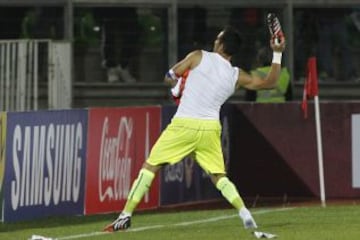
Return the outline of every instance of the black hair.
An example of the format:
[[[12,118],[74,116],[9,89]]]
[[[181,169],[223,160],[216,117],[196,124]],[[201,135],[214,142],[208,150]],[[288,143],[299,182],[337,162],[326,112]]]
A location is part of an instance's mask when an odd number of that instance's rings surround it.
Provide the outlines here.
[[[242,41],[240,34],[234,27],[230,26],[226,26],[223,30],[223,34],[220,39],[220,43],[224,44],[223,45],[223,49],[224,53],[230,56],[231,56],[235,55],[239,53],[241,47]]]

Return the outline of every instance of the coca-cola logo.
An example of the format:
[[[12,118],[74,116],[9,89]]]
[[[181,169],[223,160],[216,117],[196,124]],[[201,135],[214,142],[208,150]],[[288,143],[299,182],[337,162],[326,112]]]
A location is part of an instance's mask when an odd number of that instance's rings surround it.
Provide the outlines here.
[[[99,176],[98,180],[99,186],[99,198],[102,203],[105,199],[112,200],[119,200],[126,199],[130,186],[131,161],[130,150],[130,146],[133,135],[133,120],[129,117],[121,117],[118,126],[117,134],[113,136],[110,133],[109,120],[107,116],[104,120],[102,129],[99,162]]]

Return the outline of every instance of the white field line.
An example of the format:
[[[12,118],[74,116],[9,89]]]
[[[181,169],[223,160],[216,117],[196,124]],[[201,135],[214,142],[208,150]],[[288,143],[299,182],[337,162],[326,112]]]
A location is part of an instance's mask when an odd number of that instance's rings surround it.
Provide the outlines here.
[[[231,215],[226,215],[215,217],[210,218],[191,221],[187,221],[178,223],[171,224],[157,225],[142,227],[135,228],[131,228],[125,231],[128,232],[137,232],[163,228],[172,227],[183,226],[213,222],[238,217],[238,214],[235,214]],[[112,234],[108,232],[90,232],[92,233],[87,233],[67,236],[56,238],[46,238],[44,239],[51,240],[65,240],[74,239],[87,238],[101,235],[110,234]],[[295,208],[279,208],[275,209],[267,209],[255,211],[252,211],[252,214],[255,215],[265,214],[267,213],[283,211],[288,211],[293,209]]]

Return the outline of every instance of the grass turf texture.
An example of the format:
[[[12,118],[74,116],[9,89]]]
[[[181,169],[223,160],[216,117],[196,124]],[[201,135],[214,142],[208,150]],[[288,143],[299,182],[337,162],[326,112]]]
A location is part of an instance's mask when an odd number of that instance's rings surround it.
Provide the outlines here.
[[[28,239],[34,234],[63,240],[68,239],[103,239],[152,240],[169,239],[173,240],[194,239],[204,239],[208,240],[217,239],[225,240],[242,239],[256,239],[249,231],[244,229],[240,220],[237,215],[235,210],[227,209],[223,210],[208,210],[165,213],[134,214],[131,231],[126,232],[106,233],[101,232],[102,228],[118,215],[100,215],[84,217],[62,217],[10,224],[0,223],[0,239],[15,240]],[[360,205],[349,205],[348,206],[308,207],[298,207],[290,209],[273,208],[265,209],[259,208],[251,209],[258,224],[258,230],[277,234],[279,239],[304,240],[312,239],[323,240],[355,240],[360,238]]]

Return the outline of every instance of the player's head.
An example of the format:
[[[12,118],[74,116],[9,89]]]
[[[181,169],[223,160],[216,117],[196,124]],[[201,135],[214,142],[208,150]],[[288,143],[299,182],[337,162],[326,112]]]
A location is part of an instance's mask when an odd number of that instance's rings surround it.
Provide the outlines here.
[[[234,28],[230,26],[227,26],[219,33],[214,43],[214,47],[213,50],[214,52],[223,53],[231,57],[232,56],[240,51],[241,43],[242,42],[241,37],[238,31]]]

